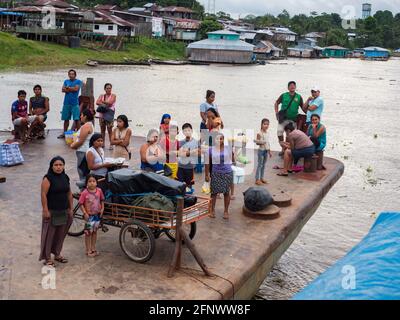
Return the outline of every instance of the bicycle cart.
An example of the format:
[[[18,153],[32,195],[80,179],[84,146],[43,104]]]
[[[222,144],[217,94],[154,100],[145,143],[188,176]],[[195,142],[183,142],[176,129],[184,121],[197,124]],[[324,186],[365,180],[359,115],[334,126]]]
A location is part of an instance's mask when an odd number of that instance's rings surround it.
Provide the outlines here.
[[[174,242],[176,237],[177,217],[178,212],[172,212],[108,202],[106,200],[102,223],[102,227],[107,226],[117,227],[121,229],[119,235],[120,247],[127,257],[138,263],[144,263],[150,260],[154,254],[155,246],[155,240],[165,233]],[[182,210],[182,224],[190,239],[193,239],[196,233],[196,222],[208,217],[210,210],[210,199],[203,197],[197,197],[197,203]],[[84,234],[85,221],[78,202],[73,209],[74,218],[68,234],[71,236],[80,236]],[[74,199],[79,200],[79,194],[74,194]]]

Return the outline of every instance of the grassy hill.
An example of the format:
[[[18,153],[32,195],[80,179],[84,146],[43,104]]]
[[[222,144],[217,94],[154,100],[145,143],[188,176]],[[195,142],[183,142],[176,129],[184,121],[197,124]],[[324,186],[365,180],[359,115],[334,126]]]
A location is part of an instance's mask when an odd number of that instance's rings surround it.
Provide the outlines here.
[[[99,49],[90,49],[84,48],[72,49],[62,45],[21,39],[6,33],[0,32],[0,70],[15,68],[43,67],[62,66],[73,66],[84,65],[88,59],[114,61],[123,61],[124,57],[135,60],[152,58],[163,59],[184,59],[185,45],[182,43],[168,41],[164,40],[143,38],[140,43],[128,43],[123,51],[115,51]]]

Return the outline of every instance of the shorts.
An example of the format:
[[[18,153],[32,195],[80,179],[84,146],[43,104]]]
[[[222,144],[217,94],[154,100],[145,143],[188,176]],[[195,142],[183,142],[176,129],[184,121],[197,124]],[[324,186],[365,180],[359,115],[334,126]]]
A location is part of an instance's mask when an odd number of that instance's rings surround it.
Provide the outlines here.
[[[293,158],[295,163],[297,163],[300,158],[306,158],[311,157],[314,155],[315,151],[315,147],[314,145],[309,147],[301,149],[293,149],[292,152]]]
[[[178,170],[177,177],[178,181],[186,183],[186,186],[190,188],[194,183],[194,169],[192,168],[183,168],[179,167]]]
[[[21,122],[23,118],[21,117],[19,118],[18,118],[13,121],[13,125],[16,126],[20,126],[21,124]],[[29,116],[25,119],[27,119],[29,124],[31,124],[35,121],[36,117],[37,116]]]
[[[80,120],[80,110],[79,105],[72,106],[68,105],[64,105],[61,112],[61,120],[64,121],[68,121],[72,119],[72,120],[76,121]]]
[[[283,123],[279,124],[278,125],[277,133],[278,137],[283,137],[284,133],[284,130],[285,126],[289,124],[289,123],[293,123],[296,130],[297,126],[296,121],[289,120],[285,120]]]
[[[90,215],[88,220],[85,225],[85,234],[88,235],[95,232],[99,229],[100,223],[101,220],[100,215]]]
[[[99,118],[100,127],[101,126],[103,126],[112,128],[114,125],[114,120],[112,121],[108,121],[103,118]]]

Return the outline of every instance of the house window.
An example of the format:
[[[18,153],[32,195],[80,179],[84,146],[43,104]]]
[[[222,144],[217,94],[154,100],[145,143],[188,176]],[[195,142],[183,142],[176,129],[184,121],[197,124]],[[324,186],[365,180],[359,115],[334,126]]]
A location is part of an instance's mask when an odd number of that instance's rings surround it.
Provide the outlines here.
[[[109,31],[113,31],[113,25],[109,25],[108,28]]]
[[[99,30],[99,25],[94,25],[94,29],[97,30]]]

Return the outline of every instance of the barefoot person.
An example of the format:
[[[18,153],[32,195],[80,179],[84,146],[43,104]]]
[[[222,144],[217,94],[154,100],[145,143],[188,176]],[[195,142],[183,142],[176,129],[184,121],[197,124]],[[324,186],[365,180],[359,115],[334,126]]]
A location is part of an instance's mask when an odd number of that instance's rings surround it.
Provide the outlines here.
[[[59,156],[52,159],[47,173],[43,179],[41,187],[42,217],[41,249],[39,261],[44,260],[46,265],[51,266],[55,266],[54,262],[51,258],[51,254],[54,254],[55,260],[61,263],[67,263],[68,261],[61,253],[64,241],[72,221],[72,217],[73,199],[70,187],[69,177],[65,173],[65,160]]]
[[[274,107],[277,119],[279,123],[277,132],[278,138],[280,143],[284,141],[284,129],[287,124],[292,123],[296,129],[296,123],[299,112],[299,108],[303,108],[304,103],[301,95],[296,92],[296,82],[290,81],[288,84],[288,92],[282,94],[277,100]],[[282,152],[278,155],[283,156],[283,148]],[[280,117],[279,114],[284,114],[284,116]],[[281,108],[279,112],[279,105],[281,105]]]
[[[97,113],[99,120],[102,135],[104,143],[104,149],[105,147],[105,133],[107,128],[110,143],[109,150],[113,150],[111,143],[113,126],[114,124],[115,109],[116,99],[116,95],[112,93],[112,86],[109,82],[104,85],[105,94],[100,95],[96,102],[97,107],[98,105]],[[100,110],[103,111],[105,112],[100,112]]]
[[[96,249],[97,233],[104,211],[104,195],[101,189],[97,187],[97,182],[96,178],[92,175],[88,175],[86,178],[86,189],[82,192],[80,197],[79,202],[81,209],[84,214],[84,220],[86,221],[85,228],[85,237],[86,255],[90,257],[94,257],[99,255]]]
[[[212,204],[210,216],[211,218],[215,218],[215,207],[218,194],[224,194],[224,219],[229,219],[229,207],[231,199],[230,193],[233,182],[233,176],[232,163],[234,162],[232,149],[224,144],[224,136],[222,133],[218,133],[215,140],[215,145],[210,150],[210,154],[212,161],[212,169],[210,174],[210,164],[205,164],[205,181],[210,183]]]
[[[263,119],[261,123],[261,131],[257,134],[257,138],[254,142],[259,146],[258,155],[258,163],[256,173],[256,185],[260,185],[267,184],[267,182],[264,178],[265,167],[268,159],[268,156],[272,158],[272,154],[270,148],[268,129],[270,123],[268,119]]]
[[[35,95],[30,98],[29,105],[29,114],[35,117],[35,119],[31,126],[29,130],[29,135],[33,130],[37,129],[38,133],[37,134],[37,139],[45,139],[45,131],[44,133],[45,124],[44,124],[47,119],[47,114],[50,110],[49,103],[49,98],[45,97],[42,93],[42,87],[39,85],[35,85],[33,89]]]
[[[65,132],[68,131],[69,125],[69,121],[72,119],[74,122],[74,129],[79,130],[80,126],[79,119],[80,119],[79,94],[81,88],[83,84],[81,80],[77,79],[77,75],[75,70],[72,69],[68,71],[68,75],[69,79],[65,80],[63,84],[62,91],[65,94],[63,106],[61,114],[62,114],[61,120],[65,121],[64,122],[64,132],[57,137],[61,139],[65,138]]]
[[[315,147],[313,143],[310,139],[305,133],[300,130],[296,130],[293,123],[289,123],[284,128],[287,135],[287,142],[281,142],[281,145],[285,151],[284,152],[284,167],[282,171],[276,175],[281,176],[287,176],[291,171],[293,160],[296,165],[300,158],[312,157],[315,152]]]
[[[114,145],[113,158],[123,158],[126,160],[131,160],[131,152],[129,151],[130,139],[131,141],[132,132],[129,126],[128,119],[125,115],[121,115],[117,117],[117,127],[113,131],[111,139],[111,144]]]

